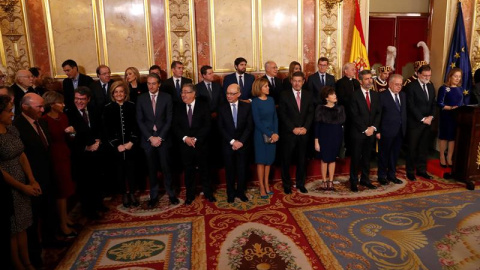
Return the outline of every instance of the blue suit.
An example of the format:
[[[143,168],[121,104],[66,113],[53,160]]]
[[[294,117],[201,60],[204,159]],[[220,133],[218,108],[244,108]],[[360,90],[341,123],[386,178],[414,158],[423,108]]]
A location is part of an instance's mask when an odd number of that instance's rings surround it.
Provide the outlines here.
[[[402,91],[398,95],[400,103],[400,112],[398,109],[396,103],[389,90],[387,90],[380,93],[380,102],[382,110],[381,119],[379,130],[381,137],[378,143],[379,154],[378,155],[378,178],[387,178],[388,180],[392,180],[396,179],[396,166],[403,139],[406,133],[407,119],[406,94]]]
[[[255,78],[254,76],[250,74],[244,73],[243,76],[244,86],[242,90],[241,88],[241,95],[239,99],[242,100],[247,100],[251,98],[252,98],[252,94],[251,94],[253,82],[254,82]],[[224,77],[223,84],[223,89],[225,93],[229,85],[235,83],[240,85],[240,84],[237,80],[236,73],[232,73]]]

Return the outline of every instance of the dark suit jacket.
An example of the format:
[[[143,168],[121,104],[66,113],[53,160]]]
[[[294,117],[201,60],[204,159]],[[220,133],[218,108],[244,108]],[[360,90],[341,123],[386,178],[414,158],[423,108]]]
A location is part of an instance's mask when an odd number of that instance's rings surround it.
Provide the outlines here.
[[[274,78],[275,86],[274,88],[271,83],[271,82],[265,74],[262,78],[264,78],[268,80],[269,90],[269,96],[273,97],[276,105],[278,105],[281,92],[283,91],[283,84],[282,80],[276,77]]]
[[[187,106],[184,102],[180,103],[175,106],[174,119],[174,131],[176,139],[180,141],[182,146],[187,146],[181,139],[185,136],[197,138],[196,145],[195,149],[201,150],[209,144],[207,138],[210,131],[211,122],[210,119],[210,110],[207,102],[201,99],[196,98],[195,105],[193,111],[192,120],[192,124],[190,128],[189,126],[187,112]]]
[[[69,78],[67,78],[63,80],[63,89],[64,99],[66,107],[67,108],[75,109],[74,100],[74,89],[73,80]],[[93,79],[90,77],[86,75],[80,73],[79,75],[78,86],[84,86],[89,87],[93,83]]]
[[[84,153],[86,147],[94,144],[96,139],[102,139],[102,124],[101,117],[92,104],[88,104],[87,108],[90,126],[85,122],[81,113],[76,107],[65,110],[71,125],[75,128],[76,133],[72,148],[73,156],[77,156]]]
[[[210,95],[206,85],[203,81],[197,84],[196,83],[197,97],[201,97],[209,103],[210,112],[217,112],[220,105],[221,104],[226,102],[225,94],[222,90],[221,85],[215,82],[211,82],[212,94],[212,98],[210,98]]]
[[[175,78],[171,77],[164,81],[164,82],[161,87],[160,91],[165,92],[171,95],[173,104],[182,103],[183,103],[181,97],[177,92],[175,85],[174,79]],[[181,77],[181,81],[180,82],[182,88],[184,84],[188,83],[192,83],[191,79],[185,77]]]
[[[321,90],[323,87],[321,84],[320,78],[320,74],[317,72],[308,77],[307,87],[312,94],[313,92],[313,96],[315,104],[323,104],[326,102],[321,100],[320,96]],[[330,86],[335,88],[335,78],[334,76],[327,73],[326,72],[325,81],[325,86]]]
[[[102,113],[105,105],[111,102],[111,100],[109,92],[110,88],[114,81],[115,80],[110,80],[107,85],[106,88],[106,93],[103,91],[100,80],[96,80],[90,85],[91,93],[92,93],[91,100],[92,105],[95,106],[98,112]]]
[[[25,94],[25,93],[16,83],[11,86],[11,87],[14,93],[14,98],[15,112],[15,116],[21,114],[21,109],[20,104],[21,100]],[[29,92],[35,93],[35,92],[32,87],[30,87],[27,89],[27,93],[31,93]]]
[[[296,96],[293,94],[292,90],[286,90],[281,93],[279,102],[278,111],[279,120],[280,126],[280,134],[281,138],[296,137],[292,132],[295,127],[303,127],[310,131],[314,115],[313,96],[311,92],[303,90],[301,92],[301,108],[300,112],[299,112],[296,100]],[[284,139],[287,143],[291,139]]]
[[[351,97],[350,104],[350,115],[352,127],[350,131],[352,138],[365,137],[367,136],[363,133],[369,126],[374,126],[378,132],[381,116],[381,110],[379,93],[373,91],[369,91],[369,96],[371,103],[371,108],[369,112],[367,104],[362,90],[358,91],[354,91]]]
[[[400,113],[398,110],[394,99],[391,94],[389,90],[387,90],[380,93],[380,101],[382,110],[380,128],[378,130],[382,137],[395,137],[398,133],[401,127],[403,137],[406,133],[407,121],[407,113],[406,94],[401,91],[398,93],[401,107]]]
[[[252,94],[251,94],[253,82],[254,82],[255,78],[252,74],[244,73],[243,76],[244,86],[243,90],[239,99],[244,100],[246,100],[252,98]],[[236,77],[236,73],[232,73],[232,74],[227,75],[224,77],[223,84],[223,90],[225,94],[229,85],[235,83],[240,85],[238,82]]]
[[[44,189],[51,184],[51,160],[49,148],[45,148],[39,135],[33,127],[24,116],[23,114],[19,114],[14,120],[13,124],[18,130],[20,134],[20,137],[24,145],[24,152],[28,159],[34,176],[36,180],[40,184],[43,190]],[[47,141],[50,146],[51,140],[47,122],[41,118],[38,121],[41,128],[46,137]]]
[[[170,145],[169,135],[172,122],[173,110],[172,98],[169,94],[158,91],[157,93],[155,114],[154,116],[153,111],[150,94],[149,92],[141,94],[137,99],[136,110],[136,115],[141,137],[141,145],[146,150],[150,149],[151,145],[149,141],[147,141],[150,136],[154,136],[156,134],[165,141],[161,142]],[[155,124],[157,130],[156,132],[152,131]]]
[[[247,103],[239,101],[238,103],[237,118],[237,126],[235,129],[230,103],[224,103],[219,107],[218,116],[218,122],[219,128],[223,138],[222,142],[223,146],[231,149],[230,141],[233,139],[242,142],[243,146],[242,149],[246,149],[246,146],[249,141],[251,134],[253,130],[253,120],[251,112],[251,105]]]
[[[353,92],[357,90],[360,90],[360,84],[358,80],[354,78],[350,80],[348,77],[344,76],[336,82],[336,87],[335,85],[337,100],[338,100],[337,105],[343,105],[348,112],[348,107],[350,103],[350,98]]]
[[[408,128],[415,128],[420,127],[424,124],[421,121],[424,117],[433,116],[435,112],[435,91],[434,87],[432,83],[428,83],[427,86],[429,98],[427,101],[427,99],[421,85],[417,79],[408,84],[406,88],[407,94]]]

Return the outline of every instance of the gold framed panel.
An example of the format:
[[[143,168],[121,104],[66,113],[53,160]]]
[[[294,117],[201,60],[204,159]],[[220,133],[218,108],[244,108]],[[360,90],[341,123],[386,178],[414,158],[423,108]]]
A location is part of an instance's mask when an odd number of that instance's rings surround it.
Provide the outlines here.
[[[149,68],[153,63],[153,55],[150,20],[150,0],[99,0],[99,14],[102,33],[102,43],[104,64],[110,66],[113,75],[123,75],[126,67],[135,66],[143,74],[148,74]],[[144,25],[139,24],[144,19]]]
[[[473,20],[471,32],[472,37],[471,40],[470,45],[470,49],[472,72],[473,74],[479,67],[480,69],[480,0],[475,0],[473,8]]]
[[[20,2],[20,6],[22,11],[24,23],[25,41],[26,41],[25,44],[28,54],[28,61],[30,67],[33,60],[33,55],[30,44],[30,34],[28,24],[28,17],[26,11],[26,7],[25,0],[21,0]]]
[[[233,62],[235,58],[242,56],[239,52],[239,47],[249,45],[251,50],[249,53],[250,59],[246,60],[253,64],[246,68],[249,72],[257,70],[257,51],[256,47],[258,34],[256,28],[256,0],[250,0],[250,5],[245,5],[246,1],[238,0],[223,1],[221,0],[209,0],[210,35],[211,42],[210,51],[212,66],[214,72],[234,72]],[[249,27],[243,27],[248,19],[242,15],[247,13],[251,14],[250,22],[251,24],[251,32],[245,35],[233,30],[217,33],[217,25],[228,26],[233,29],[249,29]],[[236,39],[236,36],[251,36],[251,40],[243,42]],[[225,14],[225,18],[217,18],[216,11],[220,14]],[[227,59],[219,59],[220,54],[229,58]],[[242,12],[238,12],[242,8],[247,10]],[[236,10],[237,12],[231,12],[232,10]],[[248,55],[243,55],[246,59]],[[248,47],[247,49],[243,51],[248,51]]]
[[[342,75],[343,56],[342,51],[342,41],[343,29],[342,25],[343,17],[343,10],[341,2],[333,5],[331,9],[327,9],[325,5],[325,0],[316,0],[315,32],[317,33],[316,38],[316,52],[315,67],[317,62],[317,59],[323,56],[329,58],[330,65],[328,73],[334,74],[336,78],[340,78]]]
[[[196,33],[195,23],[194,0],[165,0],[166,30],[167,57],[169,64],[175,59],[181,61],[184,65],[184,76],[191,78],[195,83],[198,71],[196,63],[196,40],[195,31]],[[170,64],[166,66],[167,74],[171,74]],[[188,21],[183,20],[186,16]],[[187,5],[186,11],[184,5]]]
[[[290,62],[294,59],[299,62],[303,66],[303,16],[303,7],[302,0],[292,1],[258,0],[259,48],[259,70],[264,71],[264,63],[269,60],[273,60],[277,63],[279,70],[288,70]],[[297,26],[296,28],[291,27],[294,20]],[[287,47],[290,44],[295,44],[296,48]],[[295,32],[291,33],[287,30],[295,29]],[[290,6],[296,3],[296,7]],[[295,43],[290,41],[297,39]],[[263,39],[269,39],[268,42]]]
[[[3,40],[3,34],[0,26],[0,59],[2,64],[5,68],[6,70],[7,66],[6,55]]]
[[[89,1],[61,0],[44,0],[44,8],[46,21],[50,62],[53,78],[66,78],[64,74],[59,74],[62,62],[67,59],[75,59],[79,65],[85,67],[85,73],[92,76],[96,76],[95,68],[100,64],[100,46],[96,0],[90,1],[91,7],[87,4]],[[75,22],[80,22],[76,25],[71,26]],[[93,25],[93,28],[88,28],[89,25]]]

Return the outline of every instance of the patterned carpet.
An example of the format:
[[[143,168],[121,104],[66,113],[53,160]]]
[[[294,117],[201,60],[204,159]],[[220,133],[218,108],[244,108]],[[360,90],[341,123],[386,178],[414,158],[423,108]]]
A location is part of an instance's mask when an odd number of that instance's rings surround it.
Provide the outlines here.
[[[273,187],[275,194],[267,199],[260,199],[258,188],[253,187],[246,192],[250,202],[244,203],[237,199],[234,204],[228,204],[224,186],[217,189],[217,203],[209,203],[200,196],[189,206],[180,205],[173,207],[169,206],[167,197],[163,197],[157,208],[147,209],[146,204],[147,196],[141,197],[144,202],[139,208],[125,209],[118,198],[109,202],[110,210],[103,219],[84,228],[56,269],[285,269],[442,269],[477,269],[472,265],[479,265],[480,221],[480,191],[466,191],[462,184],[440,179],[431,180],[407,181],[400,185],[390,184],[374,190],[365,190],[361,187],[358,193],[350,192],[346,175],[337,177],[336,192],[319,190],[317,177],[310,178],[307,183],[308,195],[295,191],[289,195],[284,195],[280,181],[275,181]]]

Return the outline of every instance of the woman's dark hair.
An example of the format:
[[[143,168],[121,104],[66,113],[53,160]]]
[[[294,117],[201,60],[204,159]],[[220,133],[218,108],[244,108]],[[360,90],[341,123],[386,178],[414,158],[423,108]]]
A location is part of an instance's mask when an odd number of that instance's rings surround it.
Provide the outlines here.
[[[0,112],[1,112],[5,111],[11,101],[11,97],[7,95],[0,95]]]
[[[335,88],[330,86],[326,86],[322,88],[321,93],[321,101],[324,103],[326,103],[326,100],[328,96],[335,93]]]

